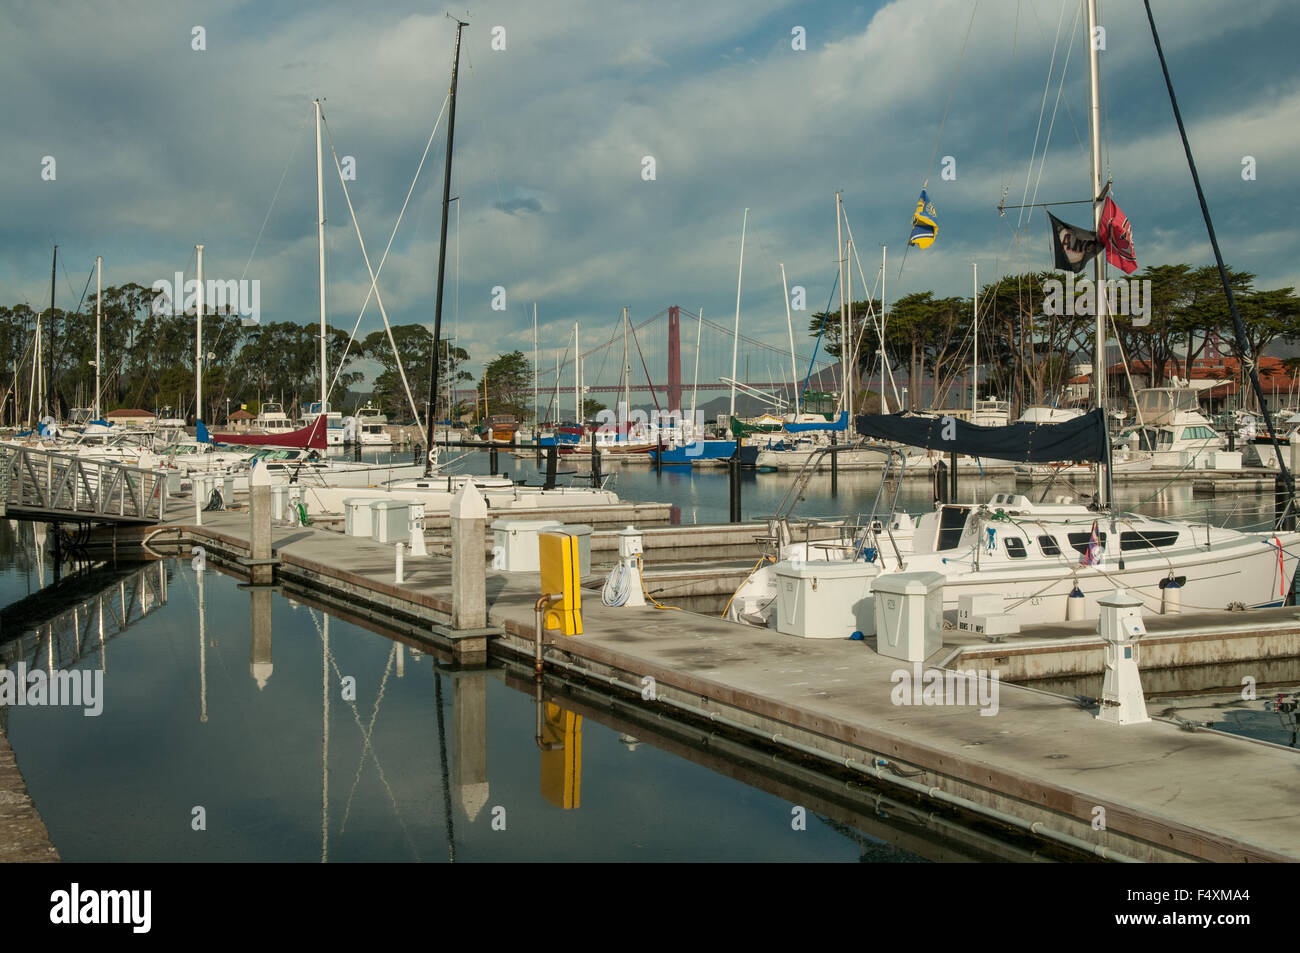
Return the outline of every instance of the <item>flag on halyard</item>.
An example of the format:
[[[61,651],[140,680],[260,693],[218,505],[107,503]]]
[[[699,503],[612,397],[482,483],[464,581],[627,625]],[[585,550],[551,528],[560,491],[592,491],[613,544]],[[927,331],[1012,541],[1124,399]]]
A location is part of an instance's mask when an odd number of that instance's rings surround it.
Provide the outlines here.
[[[1098,522],[1093,521],[1089,543],[1081,558],[1081,565],[1088,566],[1098,566],[1102,564],[1104,552],[1098,529]]]
[[[1099,237],[1106,248],[1108,262],[1130,275],[1138,266],[1132,235],[1131,223],[1111,198],[1107,196],[1099,223]]]
[[[935,240],[937,236],[937,213],[935,207],[928,197],[926,190],[922,188],[912,221],[912,230],[909,240],[909,245],[924,249],[929,247]]]
[[[1054,267],[1078,274],[1104,247],[1096,232],[1076,227],[1058,219],[1049,212],[1054,256]]]

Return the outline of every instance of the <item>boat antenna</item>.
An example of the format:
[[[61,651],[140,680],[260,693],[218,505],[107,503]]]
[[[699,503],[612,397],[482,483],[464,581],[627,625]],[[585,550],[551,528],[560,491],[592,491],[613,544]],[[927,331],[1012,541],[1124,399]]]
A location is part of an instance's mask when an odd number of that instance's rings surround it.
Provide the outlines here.
[[[459,57],[462,31],[469,24],[447,15],[457,23],[457,31],[452,75],[449,93],[449,112],[440,239],[434,330],[434,360],[430,383],[426,446],[431,450],[425,461],[425,477],[432,473],[432,455],[436,409],[436,399],[440,366],[438,356],[441,328],[444,288],[449,206],[455,121],[455,113]]]

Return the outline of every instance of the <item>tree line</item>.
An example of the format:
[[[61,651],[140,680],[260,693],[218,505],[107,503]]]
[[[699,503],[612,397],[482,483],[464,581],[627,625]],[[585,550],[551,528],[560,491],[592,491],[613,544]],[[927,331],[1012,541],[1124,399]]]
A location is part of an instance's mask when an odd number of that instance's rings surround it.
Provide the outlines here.
[[[1150,297],[1144,301],[1146,324],[1130,315],[1116,315],[1110,337],[1116,337],[1130,366],[1138,362],[1143,374],[1133,374],[1135,386],[1160,386],[1167,374],[1190,376],[1191,363],[1202,357],[1216,337],[1225,356],[1253,359],[1277,342],[1300,342],[1300,300],[1292,288],[1256,289],[1254,273],[1227,268],[1236,305],[1246,327],[1247,356],[1240,353],[1217,266],[1154,265],[1127,277],[1127,281],[1150,281]],[[978,296],[979,396],[997,395],[1019,408],[1057,401],[1076,364],[1093,362],[1095,317],[1090,314],[1052,313],[1066,309],[1043,306],[1054,290],[1050,282],[1068,282],[1068,274],[1044,271],[1007,275],[982,287]],[[963,406],[968,399],[975,326],[972,297],[938,297],[928,291],[911,293],[889,305],[883,343],[898,388],[908,387],[908,410]],[[880,340],[874,328],[881,312],[879,300],[852,303],[852,340],[857,343],[858,372],[873,390],[880,388]],[[839,309],[813,315],[809,334],[822,336],[820,347],[833,356],[841,357]],[[863,395],[867,410],[880,406],[874,393]],[[1083,293],[1092,283],[1076,277],[1073,290]]]
[[[193,419],[195,407],[195,314],[156,313],[152,306],[158,293],[137,283],[104,288],[101,313],[101,409],[139,408]],[[320,330],[316,324],[276,320],[248,326],[229,308],[226,313],[206,313],[203,319],[203,420],[216,422],[243,405],[254,413],[264,401],[282,402],[292,414],[303,403],[320,399]],[[42,324],[42,369],[51,405],[60,419],[68,419],[72,407],[94,407],[95,311],[93,300],[76,311],[35,309],[24,303],[0,308],[0,389],[4,396],[2,419],[8,423],[28,421],[31,402],[35,328],[38,314]],[[365,376],[356,365],[370,359],[381,365],[374,384],[373,401],[393,417],[409,420],[411,412],[386,331],[377,331],[349,344],[349,331],[326,326],[326,352],[332,409],[351,411],[356,400],[348,391]],[[427,406],[433,347],[431,333],[419,324],[396,326],[391,330],[414,399],[422,417]],[[457,367],[470,358],[464,350],[442,342],[442,381],[463,382],[471,378]]]

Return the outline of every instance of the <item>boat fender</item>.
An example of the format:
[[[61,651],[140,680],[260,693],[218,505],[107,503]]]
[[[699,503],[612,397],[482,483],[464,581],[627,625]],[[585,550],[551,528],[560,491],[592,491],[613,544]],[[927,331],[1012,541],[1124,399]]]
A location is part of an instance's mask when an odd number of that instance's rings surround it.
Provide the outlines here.
[[[1181,586],[1177,580],[1171,577],[1162,584],[1161,614],[1176,614],[1181,612]]]
[[[1066,621],[1071,621],[1082,620],[1085,616],[1085,601],[1083,593],[1076,584],[1067,598],[1066,615]]]

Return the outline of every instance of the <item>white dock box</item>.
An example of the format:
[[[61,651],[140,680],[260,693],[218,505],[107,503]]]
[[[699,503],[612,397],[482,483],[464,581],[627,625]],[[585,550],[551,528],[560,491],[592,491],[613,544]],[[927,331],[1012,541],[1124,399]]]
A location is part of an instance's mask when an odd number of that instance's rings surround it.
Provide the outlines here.
[[[384,500],[371,503],[372,525],[371,537],[376,541],[383,543],[408,542],[410,537],[409,513],[410,500]]]
[[[345,520],[345,535],[350,536],[370,537],[372,533],[372,523],[371,504],[382,500],[371,497],[344,498]]]
[[[1004,599],[999,593],[985,593],[970,595],[959,595],[958,600],[958,630],[974,631],[972,619],[982,617],[1001,613],[1004,607]]]
[[[545,531],[557,529],[562,525],[556,520],[503,520],[494,521],[492,525],[494,545],[492,568],[509,572],[539,572],[539,534]]]
[[[872,588],[880,576],[879,568],[871,563],[836,560],[832,561],[784,561],[773,566],[777,582],[776,627],[779,632],[804,638],[843,639],[858,631],[869,637],[874,632],[876,624]]]
[[[1214,469],[1219,470],[1238,470],[1242,468],[1242,461],[1243,455],[1241,451],[1215,451],[1213,455],[1214,465]]]
[[[281,521],[285,519],[285,515],[288,503],[288,498],[289,484],[276,484],[271,487],[272,514],[272,521]]]
[[[944,575],[932,572],[886,574],[874,581],[877,649],[882,656],[920,663],[942,647]]]

